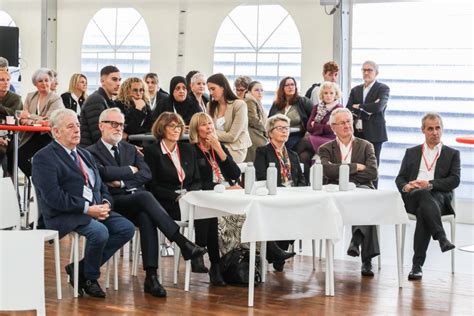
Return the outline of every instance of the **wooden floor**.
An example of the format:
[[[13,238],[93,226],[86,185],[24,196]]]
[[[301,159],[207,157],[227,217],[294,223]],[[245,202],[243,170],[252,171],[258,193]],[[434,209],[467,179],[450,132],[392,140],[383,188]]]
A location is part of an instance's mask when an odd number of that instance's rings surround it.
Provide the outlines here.
[[[87,297],[73,299],[72,289],[66,282],[66,275],[62,270],[63,300],[57,301],[56,296],[53,255],[51,246],[47,244],[45,264],[46,306],[48,315],[230,315],[398,315],[474,315],[474,276],[469,274],[442,272],[425,270],[423,280],[419,282],[410,282],[406,279],[409,269],[405,267],[403,288],[398,290],[396,267],[391,265],[384,265],[376,274],[374,278],[361,278],[359,263],[353,261],[335,260],[335,297],[324,297],[324,261],[317,263],[316,272],[312,270],[311,258],[307,256],[297,256],[287,264],[283,273],[276,273],[272,271],[267,274],[267,282],[257,287],[255,291],[255,307],[247,308],[247,288],[228,286],[224,288],[210,286],[207,274],[193,274],[189,293],[183,292],[184,280],[184,265],[182,260],[178,288],[172,285],[172,258],[164,258],[164,285],[169,293],[167,298],[155,298],[143,292],[144,273],[140,272],[139,277],[132,277],[130,273],[131,263],[128,259],[128,252],[119,262],[119,290],[107,289],[107,299],[95,299]],[[61,242],[62,268],[67,262],[69,243],[66,238]],[[0,315],[34,315],[36,312],[18,312],[16,313],[0,313]]]

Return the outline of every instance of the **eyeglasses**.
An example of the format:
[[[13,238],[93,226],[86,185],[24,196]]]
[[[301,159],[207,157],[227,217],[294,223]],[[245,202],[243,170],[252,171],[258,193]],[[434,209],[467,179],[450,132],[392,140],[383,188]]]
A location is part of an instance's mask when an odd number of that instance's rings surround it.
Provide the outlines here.
[[[290,128],[289,126],[278,126],[271,129],[273,130],[271,131],[276,130],[279,132],[288,132]]]
[[[183,125],[179,124],[170,124],[165,127],[172,129],[170,130],[175,130],[180,129],[180,131],[183,127]]]
[[[294,87],[295,85],[295,83],[288,83],[283,86],[285,87]]]
[[[347,121],[342,121],[335,123],[331,124],[333,125],[340,126],[340,127],[344,127],[346,125],[352,125],[353,121],[351,120],[345,120]]]
[[[120,122],[112,121],[101,121],[101,123],[106,123],[110,124],[112,128],[118,128],[116,127],[124,128],[124,123]]]
[[[369,72],[369,73],[374,71],[374,69],[368,68],[363,68],[360,70],[364,73],[365,72]]]
[[[133,93],[144,93],[145,90],[143,88],[137,89],[136,88],[131,90]]]

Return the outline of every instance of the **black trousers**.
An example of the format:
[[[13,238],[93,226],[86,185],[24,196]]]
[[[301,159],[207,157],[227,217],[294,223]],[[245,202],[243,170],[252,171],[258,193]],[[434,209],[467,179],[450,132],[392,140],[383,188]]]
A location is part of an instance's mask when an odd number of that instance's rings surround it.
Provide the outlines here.
[[[119,195],[114,195],[114,210],[133,222],[139,229],[141,238],[142,261],[144,269],[149,268],[158,268],[158,254],[159,248],[157,227],[169,240],[173,240],[173,236],[179,229],[179,227],[149,191],[140,191],[133,194]]]
[[[53,140],[47,133],[43,134],[39,133],[34,133],[32,137],[24,144],[18,149],[18,167],[26,176],[30,177],[32,168],[31,163],[31,159],[34,155],[34,154],[47,145]],[[7,151],[8,161],[8,170],[10,174],[13,174],[13,140],[9,144],[8,153]]]
[[[361,225],[357,226],[352,226],[352,234],[362,234],[361,249],[361,258],[362,262],[370,259],[376,256],[380,255],[380,251],[378,239],[376,226],[372,225]]]
[[[404,196],[406,208],[410,213],[413,212],[417,219],[416,223],[416,227],[414,235],[414,248],[413,265],[419,265],[423,266],[426,258],[426,253],[431,237],[435,240],[445,236],[445,232],[441,220],[441,216],[443,213],[445,202],[441,195],[433,191],[421,189],[415,189]]]
[[[196,244],[202,247],[207,247],[209,259],[212,263],[219,263],[220,259],[218,240],[218,222],[217,218],[210,218],[208,219],[201,219],[195,221]]]

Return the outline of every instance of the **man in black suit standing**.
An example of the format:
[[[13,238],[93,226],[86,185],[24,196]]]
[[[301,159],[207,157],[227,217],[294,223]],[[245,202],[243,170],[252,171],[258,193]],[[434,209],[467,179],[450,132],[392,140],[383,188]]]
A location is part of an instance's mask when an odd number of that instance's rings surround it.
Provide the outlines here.
[[[87,241],[84,257],[79,263],[78,292],[82,297],[84,290],[89,296],[104,298],[105,294],[97,281],[100,276],[100,267],[119,249],[134,236],[134,226],[129,220],[112,211],[112,199],[89,152],[77,146],[80,141],[80,127],[76,112],[69,109],[58,109],[51,114],[50,121],[53,136],[55,140],[35,154],[32,164],[32,180],[35,186],[42,222],[47,229],[58,230],[60,238],[73,231],[85,237]],[[73,264],[69,264],[65,267],[73,287]]]
[[[362,67],[362,71],[364,83],[353,88],[350,93],[349,99],[346,106],[353,114],[354,118],[354,136],[360,138],[367,140],[373,144],[378,167],[380,164],[380,153],[382,148],[382,144],[388,140],[387,135],[385,117],[384,117],[390,90],[388,86],[376,80],[378,73],[378,65],[372,61],[365,61]],[[377,188],[377,181],[373,183]]]
[[[447,238],[441,222],[441,215],[455,214],[451,204],[453,197],[453,190],[460,184],[460,155],[459,151],[442,144],[441,139],[443,128],[442,118],[436,113],[428,113],[423,116],[421,129],[425,137],[425,142],[420,145],[407,149],[398,175],[395,181],[404,201],[407,212],[416,215],[417,219],[414,240],[414,248],[413,265],[408,277],[409,280],[418,280],[422,278],[422,267],[426,257],[426,252],[431,238],[438,240],[442,253],[456,248]]]
[[[175,242],[181,249],[183,256],[186,260],[201,256],[205,253],[207,249],[196,246],[179,233],[179,227],[168,214],[150,192],[146,191],[144,186],[152,177],[151,172],[141,153],[137,151],[136,147],[122,140],[124,121],[124,116],[119,108],[110,108],[101,113],[99,119],[99,127],[102,136],[100,140],[87,148],[92,154],[98,166],[101,177],[109,188],[114,200],[114,210],[132,221],[140,229],[143,265],[146,272],[144,291],[158,297],[164,297],[168,294],[158,281],[157,274],[158,253],[159,249],[157,226],[168,239]]]

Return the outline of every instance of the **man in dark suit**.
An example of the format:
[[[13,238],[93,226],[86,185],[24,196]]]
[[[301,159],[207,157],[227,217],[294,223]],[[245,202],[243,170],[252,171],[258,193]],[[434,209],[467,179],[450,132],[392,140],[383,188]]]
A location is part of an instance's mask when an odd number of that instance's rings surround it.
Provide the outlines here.
[[[382,148],[382,144],[388,140],[387,135],[385,117],[384,117],[390,90],[388,86],[376,80],[378,73],[378,65],[372,61],[365,61],[362,67],[362,71],[364,83],[353,88],[350,93],[349,99],[346,106],[354,114],[354,136],[367,140],[373,144],[378,167],[380,164],[380,153]]]
[[[350,171],[348,180],[354,183],[359,187],[364,187],[370,189],[374,189],[373,181],[377,178],[377,167],[375,155],[373,147],[371,143],[365,140],[353,136],[353,120],[351,112],[345,108],[340,108],[332,111],[329,122],[332,129],[336,135],[336,139],[323,145],[319,149],[318,154],[323,165],[323,172],[329,183],[338,183],[339,177],[339,168],[342,162],[348,163]],[[361,255],[362,263],[361,272],[363,276],[373,276],[371,259],[380,254],[376,226],[370,225],[352,226],[352,239],[346,254],[355,257]],[[361,245],[361,251],[358,250]]]
[[[110,108],[102,112],[99,118],[99,127],[102,137],[98,142],[87,148],[93,155],[97,164],[102,178],[107,185],[114,199],[114,210],[131,220],[140,229],[142,256],[144,268],[146,275],[144,286],[144,291],[158,297],[164,297],[168,294],[158,281],[157,274],[158,253],[159,249],[157,226],[168,239],[175,242],[181,249],[184,258],[188,259],[201,256],[205,253],[207,249],[196,246],[179,233],[179,227],[167,213],[150,192],[145,190],[144,185],[151,180],[151,172],[142,155],[133,145],[122,141],[124,121],[124,116],[118,108]]]
[[[436,113],[428,113],[423,116],[421,129],[426,138],[424,144],[407,149],[398,175],[395,181],[404,201],[407,212],[416,215],[417,220],[414,238],[414,254],[412,262],[413,265],[408,277],[409,280],[418,280],[422,278],[422,269],[426,256],[426,252],[431,237],[438,240],[442,253],[456,248],[447,238],[441,222],[441,215],[455,214],[451,204],[453,197],[453,190],[460,184],[460,155],[459,151],[442,144],[441,139],[443,128],[442,118]]]
[[[52,113],[50,119],[54,141],[36,153],[33,159],[32,170],[32,180],[36,188],[39,207],[44,225],[48,229],[58,230],[60,238],[73,231],[85,237],[87,241],[84,258],[79,262],[79,293],[82,297],[84,291],[92,297],[106,297],[97,280],[100,275],[100,267],[119,249],[134,236],[134,226],[129,220],[112,211],[112,199],[89,152],[78,147],[80,140],[80,128],[76,112],[69,109],[58,109]],[[74,279],[73,274],[73,265],[69,264],[66,268],[72,284]]]
[[[99,140],[101,135],[98,126],[99,115],[103,110],[116,106],[113,97],[118,95],[121,79],[120,71],[117,67],[109,65],[101,69],[100,78],[101,87],[87,98],[83,105],[82,105],[80,118],[81,126],[81,146],[86,147],[93,144]]]

